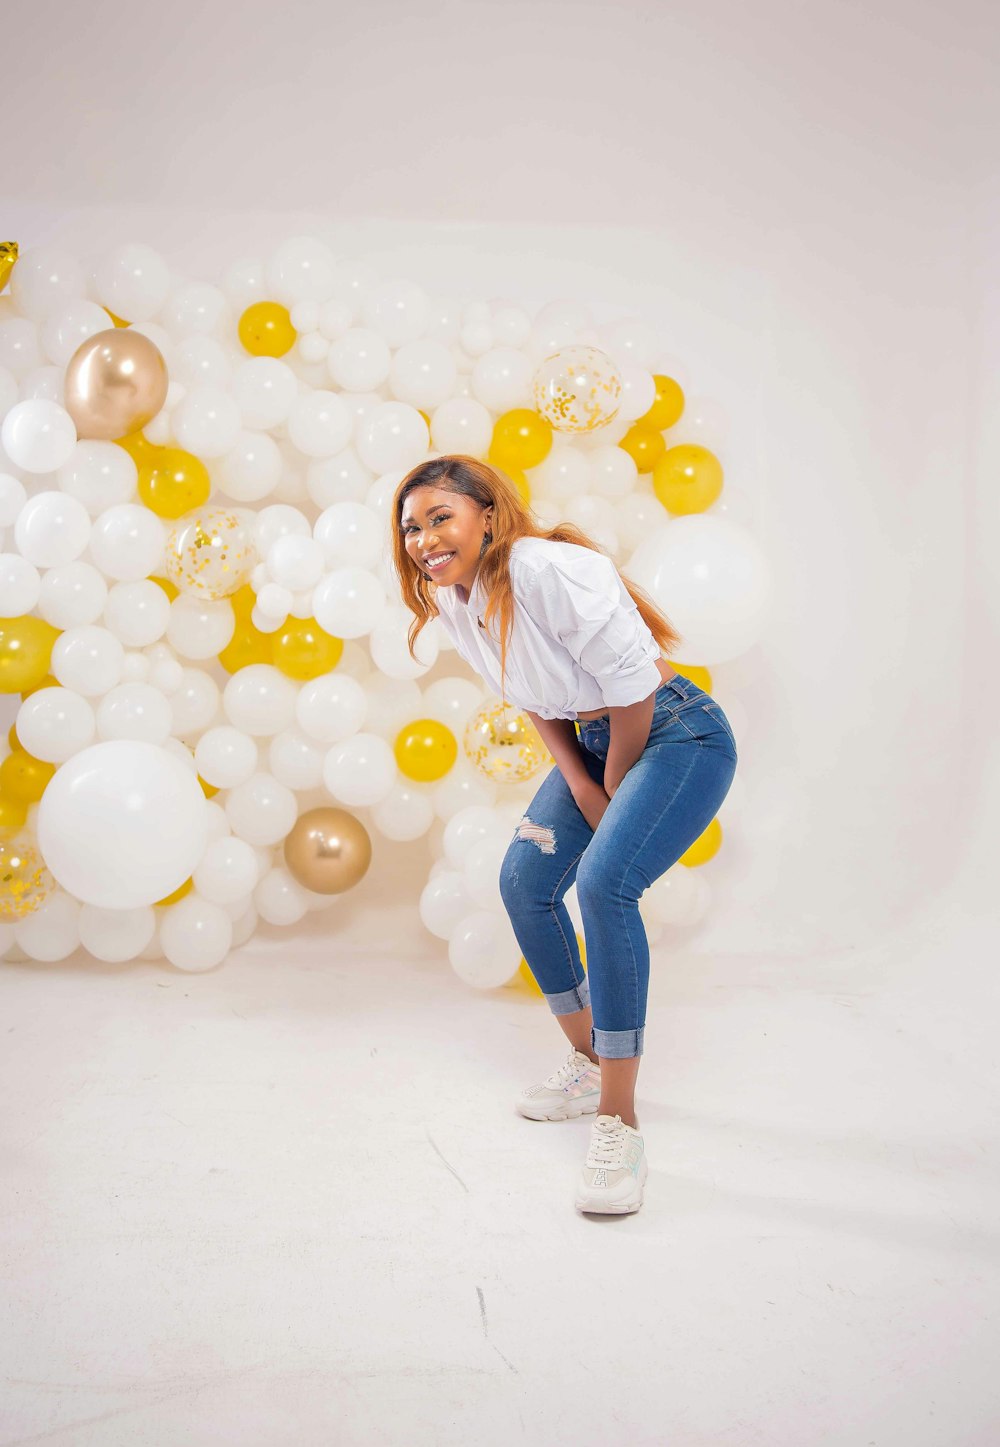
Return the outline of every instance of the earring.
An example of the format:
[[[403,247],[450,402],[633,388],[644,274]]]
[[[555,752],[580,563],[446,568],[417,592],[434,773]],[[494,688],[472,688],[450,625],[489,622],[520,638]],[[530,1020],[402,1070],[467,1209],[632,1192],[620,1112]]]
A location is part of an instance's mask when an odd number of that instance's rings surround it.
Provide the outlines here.
[[[492,542],[493,538],[492,532],[488,530],[484,535],[481,546],[480,552],[480,556],[482,556],[488,545]]]

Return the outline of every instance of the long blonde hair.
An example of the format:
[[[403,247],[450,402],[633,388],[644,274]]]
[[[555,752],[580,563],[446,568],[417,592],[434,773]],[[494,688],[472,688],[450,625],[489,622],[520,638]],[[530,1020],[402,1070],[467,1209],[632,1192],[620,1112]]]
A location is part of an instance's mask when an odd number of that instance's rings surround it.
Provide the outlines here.
[[[407,551],[401,527],[403,503],[410,491],[429,484],[470,498],[483,509],[493,504],[492,539],[482,556],[476,577],[489,597],[483,622],[486,628],[498,613],[500,618],[501,682],[505,686],[505,662],[514,619],[514,594],[508,565],[514,540],[527,536],[577,544],[607,556],[603,549],[576,525],[565,521],[548,530],[537,526],[517,487],[498,469],[469,455],[451,454],[425,461],[414,468],[398,483],[393,502],[392,546],[404,601],[416,617],[408,632],[409,652],[413,658],[415,641],[426,624],[440,613],[433,596],[437,586],[416,566]],[[669,655],[682,639],[653,600],[619,571],[622,581],[661,649]]]

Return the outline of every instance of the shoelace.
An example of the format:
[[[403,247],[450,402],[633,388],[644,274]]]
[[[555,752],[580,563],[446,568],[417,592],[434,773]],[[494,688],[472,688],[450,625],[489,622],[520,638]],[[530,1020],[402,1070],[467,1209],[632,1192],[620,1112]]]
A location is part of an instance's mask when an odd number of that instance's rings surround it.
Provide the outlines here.
[[[620,1164],[627,1138],[627,1134],[623,1124],[617,1116],[612,1126],[595,1121],[592,1130],[591,1140],[586,1163],[589,1166],[617,1168]]]
[[[546,1085],[554,1089],[560,1089],[571,1081],[579,1077],[587,1067],[581,1067],[575,1057],[575,1052],[571,1052],[562,1066],[561,1066],[546,1079]]]

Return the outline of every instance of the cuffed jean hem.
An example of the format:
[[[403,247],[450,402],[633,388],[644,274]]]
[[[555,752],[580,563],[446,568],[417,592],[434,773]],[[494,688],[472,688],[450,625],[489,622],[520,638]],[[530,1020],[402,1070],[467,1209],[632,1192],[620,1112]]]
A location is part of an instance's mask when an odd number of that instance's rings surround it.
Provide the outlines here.
[[[553,1014],[559,1015],[573,1013],[588,1007],[590,1003],[589,980],[585,977],[576,987],[556,994],[546,994],[545,998]]]
[[[610,1031],[591,1027],[591,1044],[594,1051],[598,1056],[606,1058],[633,1058],[643,1054],[645,1025],[636,1029]]]

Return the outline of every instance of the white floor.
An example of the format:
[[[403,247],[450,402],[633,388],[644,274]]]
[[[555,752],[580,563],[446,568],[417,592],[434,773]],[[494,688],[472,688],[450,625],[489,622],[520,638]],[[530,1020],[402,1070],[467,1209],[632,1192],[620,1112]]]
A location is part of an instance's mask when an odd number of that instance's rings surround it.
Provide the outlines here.
[[[973,997],[961,964],[979,922],[968,912],[915,922],[909,938],[822,958],[707,958],[656,948],[637,1105],[651,1169],[641,1212],[624,1218],[581,1217],[570,1202],[590,1123],[531,1124],[513,1111],[514,1094],[563,1058],[563,1036],[540,1000],[514,986],[479,994],[454,978],[445,955],[402,904],[382,915],[382,939],[362,913],[310,917],[305,935],[266,928],[220,971],[189,977],[159,963],[104,968],[88,956],[56,966],[4,961],[2,1444],[286,1447],[290,1444],[562,1444],[577,1440],[719,1447],[990,1447],[999,1440],[995,1019]]]

